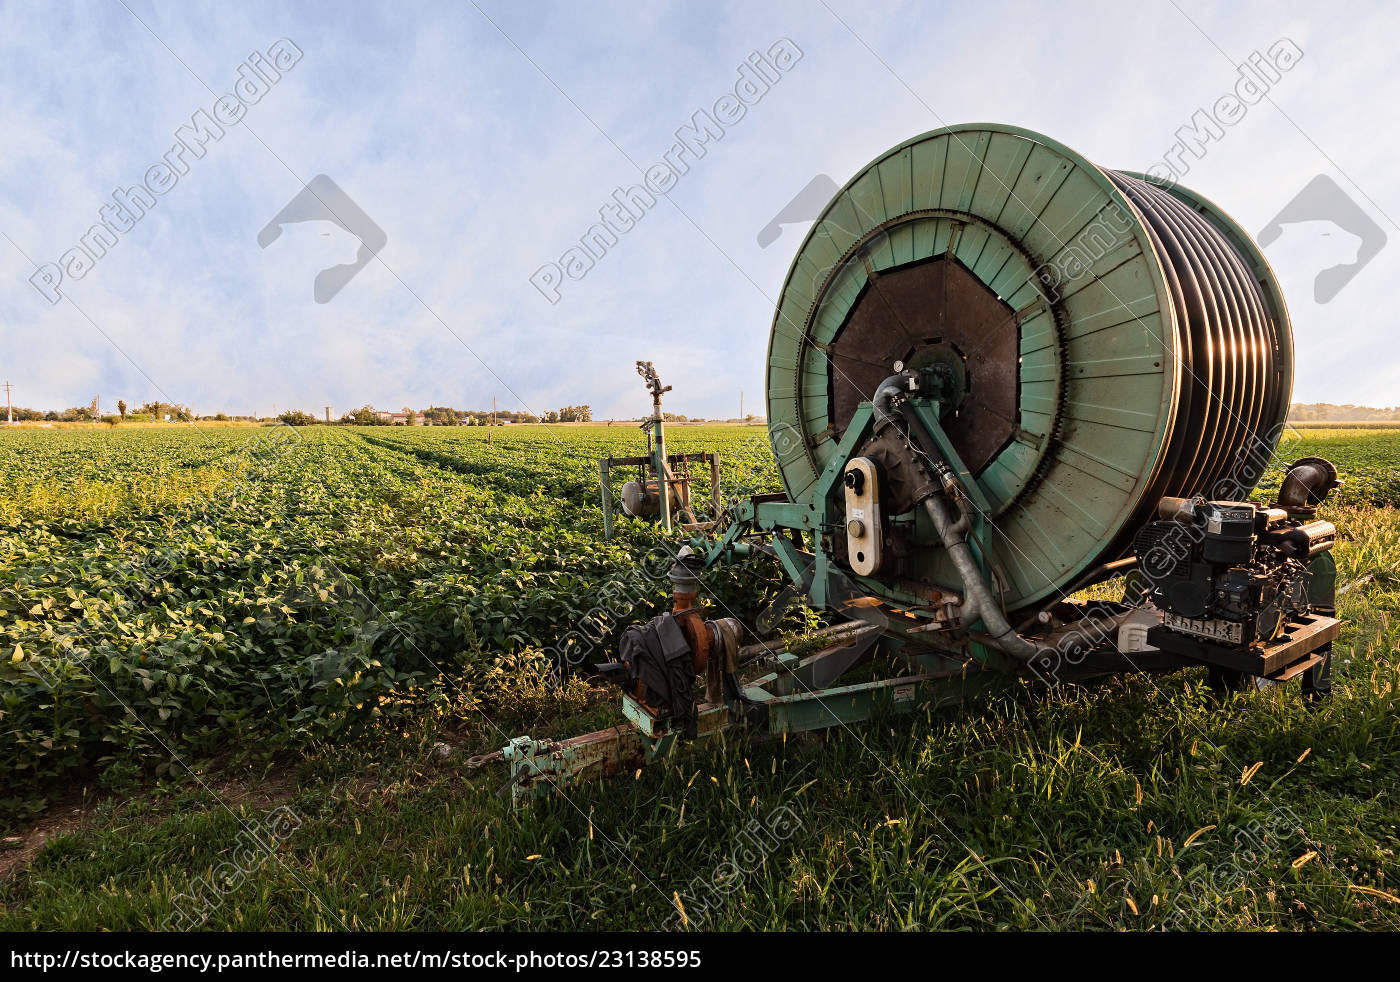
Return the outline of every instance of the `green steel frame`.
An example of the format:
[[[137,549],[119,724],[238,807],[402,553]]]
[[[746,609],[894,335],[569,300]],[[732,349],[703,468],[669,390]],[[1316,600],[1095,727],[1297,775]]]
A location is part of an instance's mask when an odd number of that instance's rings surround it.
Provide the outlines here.
[[[734,503],[712,526],[721,533],[691,536],[688,543],[707,567],[744,561],[759,551],[777,558],[795,587],[816,605],[862,622],[843,640],[804,658],[785,651],[770,656],[772,670],[744,686],[742,699],[700,705],[694,721],[696,742],[730,731],[761,739],[859,723],[877,716],[960,706],[966,699],[1041,673],[976,640],[978,624],[941,644],[933,632],[941,627],[923,607],[923,600],[887,582],[862,577],[839,567],[826,546],[832,536],[844,534],[842,480],[846,466],[876,426],[873,405],[861,404],[808,494],[799,502],[780,495],[762,495]],[[624,724],[562,741],[516,737],[498,755],[512,771],[507,787],[515,803],[584,781],[631,772],[676,754],[687,742],[679,720],[653,715],[643,704],[623,694]],[[968,538],[985,576],[992,572],[987,540],[992,533],[989,503],[940,424],[938,400],[917,396],[906,402],[907,420],[927,438],[964,485],[976,512]],[[1102,651],[1054,667],[1056,681],[1080,680],[1123,671],[1164,671],[1208,662],[1194,654],[1167,652],[1126,656],[1106,642]],[[1310,598],[1321,614],[1334,610],[1335,566],[1329,553],[1313,559]],[[1305,662],[1294,657],[1275,677],[1281,680],[1308,673],[1303,686],[1325,687],[1328,662],[1315,655]],[[606,534],[612,533],[608,467],[665,461],[663,439],[644,457],[601,461]],[[1315,618],[1315,634],[1288,643],[1309,650],[1337,635],[1338,621],[1326,616]],[[918,508],[890,519],[922,525],[927,516]],[[858,681],[844,680],[864,668]]]
[[[612,538],[614,527],[613,495],[611,481],[611,469],[634,466],[643,468],[644,477],[649,479],[654,475],[667,475],[658,478],[658,487],[686,485],[688,492],[689,477],[676,477],[671,465],[685,465],[693,462],[709,464],[711,479],[711,504],[715,515],[722,510],[718,454],[711,452],[663,455],[664,447],[661,443],[660,449],[654,448],[646,457],[612,457],[600,459],[599,466],[605,541]],[[661,494],[659,519],[663,528],[669,532],[673,530],[674,523],[669,494]],[[712,523],[695,522],[681,527],[706,527]],[[667,466],[657,467],[663,459]]]
[[[840,570],[822,546],[823,537],[841,529],[841,516],[832,499],[840,490],[845,463],[874,428],[873,408],[866,402],[858,410],[808,501],[795,504],[781,496],[740,501],[725,516],[730,524],[718,538],[695,536],[689,544],[704,557],[705,568],[745,560],[760,548],[745,539],[763,535],[795,586],[820,607],[842,609],[867,622],[854,641],[840,643],[802,659],[786,651],[775,655],[773,670],[745,686],[743,701],[701,706],[696,719],[697,740],[738,728],[760,738],[860,723],[879,713],[899,713],[958,705],[969,696],[1010,682],[1015,677],[1006,655],[972,641],[965,652],[940,651],[919,636],[930,622],[911,616],[891,616],[886,607],[847,606],[846,601],[865,593],[891,598],[890,587]],[[560,742],[518,736],[501,753],[511,768],[510,791],[515,802],[571,784],[635,770],[675,752],[682,738],[676,721],[654,716],[631,696],[623,695],[623,712],[629,723]],[[966,486],[981,514],[988,504],[939,425],[935,400],[911,399],[912,412]],[[909,673],[840,684],[843,675],[877,660],[900,662]],[[611,533],[609,467],[657,461],[660,450],[654,444],[651,457],[601,461],[606,535]],[[978,544],[986,533],[980,518],[969,536]],[[895,519],[921,520],[914,512]]]
[[[691,530],[713,527],[713,521],[701,522],[696,519],[690,498],[689,463],[708,463],[710,472],[712,516],[718,516],[722,509],[719,456],[712,452],[681,454],[667,454],[664,417],[661,410],[661,394],[670,388],[660,389],[660,380],[655,380],[653,416],[641,422],[640,427],[646,436],[648,450],[645,456],[603,458],[599,460],[600,481],[605,541],[612,538],[614,521],[611,470],[616,467],[638,467],[643,481],[656,480],[659,494],[659,518],[664,531],[673,531],[674,519],[672,512],[671,491],[678,491],[682,508],[691,510],[692,521],[682,527]],[[639,371],[643,365],[651,372],[651,362],[638,362]],[[671,465],[677,465],[682,475],[677,476]],[[647,376],[649,383],[656,378],[654,374]]]
[[[702,705],[696,714],[696,742],[724,733],[739,731],[763,739],[864,722],[876,716],[955,707],[985,691],[1010,684],[1011,676],[981,670],[968,662],[928,652],[902,654],[903,641],[872,631],[802,659],[785,651],[774,657],[773,670],[744,687],[744,701]],[[512,770],[508,787],[515,804],[575,784],[630,772],[672,756],[686,743],[678,721],[656,717],[630,696],[624,695],[622,710],[629,723],[564,741],[538,740],[528,736],[514,738],[501,754]],[[842,685],[830,684],[852,669],[866,665],[881,655],[894,654],[915,670],[912,674]]]

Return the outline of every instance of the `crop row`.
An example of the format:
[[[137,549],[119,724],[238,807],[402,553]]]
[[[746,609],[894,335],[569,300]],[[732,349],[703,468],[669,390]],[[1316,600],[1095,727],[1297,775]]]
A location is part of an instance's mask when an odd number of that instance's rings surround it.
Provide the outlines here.
[[[204,442],[194,432],[147,431],[25,434],[4,456],[5,525],[0,526],[0,673],[0,726],[10,735],[0,756],[11,812],[39,806],[43,791],[78,769],[140,766],[211,755],[234,745],[290,746],[386,723],[451,699],[472,699],[473,678],[504,655],[553,649],[569,637],[568,657],[581,666],[598,661],[625,622],[659,611],[665,602],[664,564],[653,555],[662,538],[650,524],[622,522],[618,539],[602,542],[596,458],[606,453],[637,453],[637,431],[618,429],[497,432],[450,430],[221,430]],[[710,435],[736,460],[767,456],[760,430],[720,430]],[[770,587],[760,579],[739,590],[737,574],[716,584],[722,599],[759,603]],[[109,488],[101,511],[73,513],[71,488],[84,482]]]
[[[6,733],[0,764],[6,790],[0,811],[29,811],[75,773],[167,767],[244,746],[279,748],[347,735],[455,703],[484,706],[477,682],[502,659],[520,655],[571,671],[607,659],[620,628],[666,605],[664,538],[652,524],[621,519],[615,540],[603,542],[597,483],[597,457],[640,453],[642,437],[632,425],[493,430],[365,428],[27,431],[0,435],[0,729]],[[1336,460],[1346,479],[1341,502],[1394,505],[1400,496],[1400,434],[1311,432],[1284,445],[1282,461],[1314,453]],[[726,495],[779,489],[763,428],[675,428],[670,432],[673,451],[717,450],[724,464]],[[759,563],[715,573],[707,583],[714,602],[749,622],[779,587],[776,568]],[[1278,487],[1277,469],[1259,493]]]

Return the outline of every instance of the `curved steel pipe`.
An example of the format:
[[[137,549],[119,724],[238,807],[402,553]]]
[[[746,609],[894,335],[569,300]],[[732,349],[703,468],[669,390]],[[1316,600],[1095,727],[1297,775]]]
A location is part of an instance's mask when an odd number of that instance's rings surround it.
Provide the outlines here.
[[[1013,657],[1027,661],[1039,654],[1040,649],[1017,633],[1003,614],[971,551],[966,535],[969,524],[965,513],[955,521],[949,512],[947,504],[940,495],[934,494],[924,499],[924,505],[962,582],[965,600],[958,615],[966,627],[980,618],[986,629],[986,643]]]
[[[894,421],[895,417],[892,402],[896,396],[907,394],[907,386],[908,377],[902,373],[887,377],[877,388],[871,399],[875,426],[879,428],[888,422]]]

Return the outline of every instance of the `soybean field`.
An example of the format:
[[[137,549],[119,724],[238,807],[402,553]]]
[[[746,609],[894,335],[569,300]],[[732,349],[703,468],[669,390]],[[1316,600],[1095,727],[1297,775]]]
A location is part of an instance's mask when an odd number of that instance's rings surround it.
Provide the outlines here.
[[[1400,925],[1400,431],[1311,429],[1287,435],[1279,462],[1316,454],[1335,461],[1346,483],[1325,506],[1338,528],[1342,617],[1333,698],[1311,710],[1289,686],[1220,698],[1192,671],[1044,690],[1019,685],[967,708],[764,744],[729,738],[660,767],[598,783],[514,811],[498,792],[502,774],[471,767],[471,758],[522,734],[565,736],[619,723],[617,693],[590,677],[626,626],[669,607],[664,536],[654,524],[621,518],[613,540],[603,540],[597,458],[643,452],[636,425],[437,427],[14,428],[0,433],[0,877],[0,920],[7,928],[157,928],[191,917],[188,897],[203,896],[195,922],[207,928],[864,929],[997,926],[1262,929]],[[725,496],[781,490],[764,427],[672,426],[671,451],[719,451]],[[707,600],[750,624],[784,587],[778,564],[761,557],[707,578]],[[220,872],[243,831],[275,814],[291,818],[284,841],[231,886]],[[787,834],[741,862],[733,832],[783,810]],[[777,627],[794,640],[821,621],[799,605]],[[1257,494],[1277,489],[1275,470]]]

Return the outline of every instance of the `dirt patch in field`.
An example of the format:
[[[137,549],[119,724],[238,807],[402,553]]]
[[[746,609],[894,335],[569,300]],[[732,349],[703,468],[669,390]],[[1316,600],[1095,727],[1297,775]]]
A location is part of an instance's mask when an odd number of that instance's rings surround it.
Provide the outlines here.
[[[70,802],[52,806],[34,820],[28,829],[6,836],[0,842],[0,881],[7,881],[17,872],[25,868],[47,843],[57,837],[80,831],[88,827],[96,803],[90,802],[76,805]]]
[[[86,832],[95,826],[99,806],[117,795],[108,794],[99,797],[75,798],[54,803],[29,823],[28,827],[11,833],[0,839],[0,882],[8,881],[26,868],[48,843],[61,836]],[[245,806],[254,812],[266,812],[292,797],[297,789],[293,771],[289,768],[260,779],[213,780],[205,779],[201,782],[218,803],[231,809]],[[155,818],[174,806],[168,795],[152,794],[154,788],[121,794],[122,802],[100,819],[106,824],[121,815],[126,803],[142,796],[149,796],[156,811]]]

